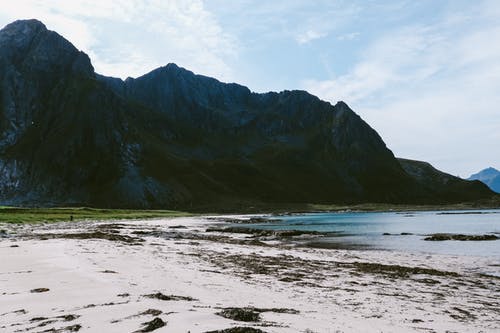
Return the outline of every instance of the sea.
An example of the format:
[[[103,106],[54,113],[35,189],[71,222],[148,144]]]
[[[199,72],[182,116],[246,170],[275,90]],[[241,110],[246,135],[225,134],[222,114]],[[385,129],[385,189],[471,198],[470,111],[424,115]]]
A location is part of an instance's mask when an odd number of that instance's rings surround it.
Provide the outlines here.
[[[312,213],[271,217],[269,222],[249,225],[254,228],[277,230],[297,230],[316,231],[330,234],[326,236],[303,242],[304,245],[314,247],[374,250],[396,250],[437,254],[483,256],[491,256],[496,257],[500,260],[500,240],[480,241],[425,241],[424,238],[434,233],[446,233],[474,235],[494,234],[500,238],[500,209],[493,210],[443,211],[395,212],[352,212]]]

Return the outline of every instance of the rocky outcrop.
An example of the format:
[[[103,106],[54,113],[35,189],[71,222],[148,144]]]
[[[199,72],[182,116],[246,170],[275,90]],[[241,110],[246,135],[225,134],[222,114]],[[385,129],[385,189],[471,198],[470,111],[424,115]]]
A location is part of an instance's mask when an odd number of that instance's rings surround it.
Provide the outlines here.
[[[241,85],[221,83],[215,79],[195,74],[174,64],[159,68],[139,78],[122,80],[96,74],[87,56],[62,37],[35,20],[15,22],[0,30],[0,202],[14,204],[189,208],[197,206],[224,207],[262,202],[266,203],[395,202],[442,202],[488,197],[492,193],[475,183],[471,183],[472,193],[439,191],[442,183],[429,180],[432,186],[422,183],[402,167],[376,132],[343,102],[331,105],[304,91],[287,91],[258,94]]]

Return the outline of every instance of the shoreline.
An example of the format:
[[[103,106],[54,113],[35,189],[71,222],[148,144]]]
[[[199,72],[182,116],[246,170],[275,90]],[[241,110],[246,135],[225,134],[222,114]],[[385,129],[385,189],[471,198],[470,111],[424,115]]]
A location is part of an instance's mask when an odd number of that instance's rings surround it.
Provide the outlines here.
[[[239,327],[251,327],[266,332],[397,332],[473,331],[493,332],[499,329],[498,317],[500,313],[500,278],[479,274],[486,268],[500,272],[499,258],[418,254],[393,251],[379,251],[339,250],[295,247],[290,243],[273,240],[256,242],[244,234],[207,233],[205,229],[222,223],[223,216],[197,216],[166,219],[78,222],[35,224],[5,224],[1,226],[12,236],[0,239],[0,256],[4,259],[0,269],[0,328],[6,332],[22,331],[39,332],[53,328],[57,332],[75,331],[92,332],[130,332],[142,330],[159,317],[166,324],[154,332],[207,332]],[[220,314],[233,313],[227,308],[249,309],[259,321],[246,322],[226,318]],[[170,297],[150,298],[158,293]]]
[[[230,223],[210,227],[205,231],[210,232],[245,234],[256,241],[274,239],[292,243],[297,246],[308,248],[358,250],[368,251],[375,250],[383,251],[388,250],[417,253],[421,255],[432,254],[490,256],[500,256],[500,248],[495,241],[500,240],[500,232],[492,225],[487,228],[478,228],[478,224],[497,224],[500,210],[486,210],[469,211],[431,211],[407,213],[393,212],[351,212],[317,213],[294,215],[271,215],[253,216],[244,220],[231,218],[219,218],[222,222]],[[448,221],[434,220],[441,227],[433,231],[432,226],[420,227],[426,220],[438,216],[448,217]],[[346,224],[357,225],[360,216],[365,215],[369,217],[365,220],[376,227],[363,227],[363,232],[356,226],[352,231]],[[469,230],[460,229],[456,220],[457,216],[466,216],[473,228]],[[389,216],[384,219],[384,225],[377,225],[377,216]],[[484,217],[494,221],[483,221]],[[398,216],[403,216],[405,221],[401,220]],[[351,220],[349,216],[356,217]],[[340,218],[335,218],[338,213]],[[454,242],[444,242],[450,240]]]
[[[0,206],[0,223],[29,223],[102,220],[114,221],[196,216],[211,216],[215,217],[232,216],[237,216],[241,214],[258,216],[269,215],[275,216],[323,213],[348,212],[386,212],[405,213],[429,211],[463,211],[486,210],[500,210],[500,195],[486,201],[431,205],[371,203],[351,204],[313,204],[309,203],[297,204],[285,204],[242,203],[239,205],[229,204],[223,207],[214,208],[210,206],[204,207],[196,207],[184,210],[141,209],[83,207],[41,207],[19,206]]]

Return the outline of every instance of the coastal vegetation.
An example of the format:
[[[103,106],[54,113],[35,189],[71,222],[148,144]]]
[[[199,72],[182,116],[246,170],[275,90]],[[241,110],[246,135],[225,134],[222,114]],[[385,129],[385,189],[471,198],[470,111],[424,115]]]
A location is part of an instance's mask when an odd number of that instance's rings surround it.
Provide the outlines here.
[[[98,209],[85,207],[57,208],[32,208],[10,207],[2,206],[0,209],[0,223],[29,223],[52,222],[72,221],[95,220],[109,220],[132,219],[142,219],[189,216],[189,213],[169,210],[138,210],[116,209]]]

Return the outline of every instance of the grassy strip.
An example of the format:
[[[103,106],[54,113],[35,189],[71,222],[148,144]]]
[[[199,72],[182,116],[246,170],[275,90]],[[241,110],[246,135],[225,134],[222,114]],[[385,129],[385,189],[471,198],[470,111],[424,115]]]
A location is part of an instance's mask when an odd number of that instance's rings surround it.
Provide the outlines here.
[[[355,211],[372,212],[387,212],[432,211],[455,210],[500,209],[500,194],[491,198],[472,202],[454,203],[418,204],[375,203],[333,203],[329,204],[307,203],[285,203],[250,201],[237,201],[225,198],[216,202],[185,207],[188,211],[206,215],[229,214],[256,214],[269,213],[274,214],[320,212]]]
[[[166,217],[173,217],[188,216],[192,214],[178,211],[164,210],[137,210],[115,209],[100,209],[81,207],[83,208],[29,208],[7,207],[0,207],[0,223],[30,223],[51,222],[93,220],[107,220],[130,219],[144,219]]]
[[[433,211],[456,210],[465,210],[488,209],[496,209],[500,208],[500,201],[495,202],[447,204],[437,205],[423,205],[401,204],[370,203],[356,204],[352,205],[320,204],[311,204],[307,206],[310,211],[326,212],[331,211],[356,211],[379,212],[387,212],[394,211],[398,212],[413,211]]]

